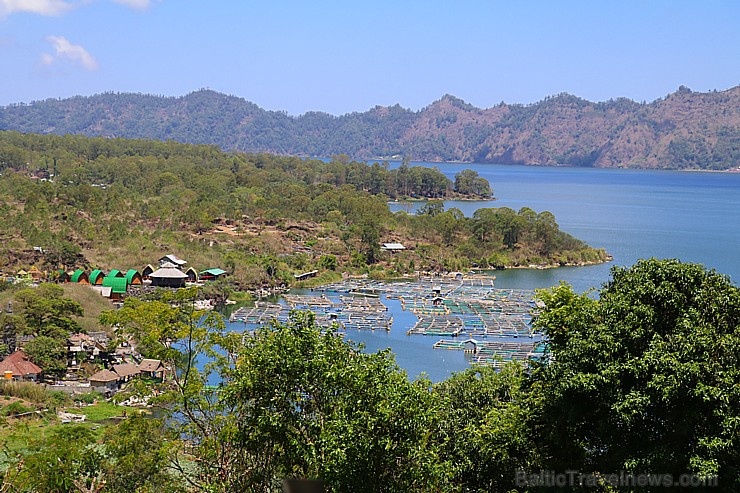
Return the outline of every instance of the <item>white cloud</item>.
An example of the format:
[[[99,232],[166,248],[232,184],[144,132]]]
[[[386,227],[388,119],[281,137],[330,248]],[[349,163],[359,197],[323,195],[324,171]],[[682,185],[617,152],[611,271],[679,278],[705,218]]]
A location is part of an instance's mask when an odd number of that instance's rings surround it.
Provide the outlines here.
[[[0,17],[11,14],[20,12],[24,12],[50,16],[57,15],[67,11],[74,7],[72,4],[64,0],[0,0]]]
[[[116,3],[130,7],[139,10],[146,10],[151,4],[151,0],[112,0]]]
[[[98,69],[98,64],[94,57],[84,48],[79,45],[74,45],[65,38],[60,36],[48,36],[47,39],[52,45],[55,51],[55,55],[51,55],[46,53],[41,56],[41,63],[44,65],[50,65],[60,59],[65,59],[79,64],[84,68],[91,71]]]

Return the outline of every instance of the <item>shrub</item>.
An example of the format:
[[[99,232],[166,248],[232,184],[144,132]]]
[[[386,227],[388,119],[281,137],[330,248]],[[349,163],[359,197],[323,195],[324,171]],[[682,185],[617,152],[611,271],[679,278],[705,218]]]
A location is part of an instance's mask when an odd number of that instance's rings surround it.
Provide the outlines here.
[[[25,413],[31,412],[33,410],[20,403],[22,402],[17,401],[11,403],[6,406],[4,406],[0,412],[3,416],[13,416]]]
[[[93,404],[97,400],[103,399],[103,395],[96,391],[92,391],[87,393],[74,395],[74,402],[81,402],[87,404]]]

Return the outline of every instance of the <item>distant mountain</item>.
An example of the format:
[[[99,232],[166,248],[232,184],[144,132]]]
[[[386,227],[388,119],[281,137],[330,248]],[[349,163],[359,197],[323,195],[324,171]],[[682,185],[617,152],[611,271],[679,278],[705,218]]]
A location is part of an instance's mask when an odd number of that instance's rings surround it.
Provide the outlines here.
[[[292,117],[283,112],[267,111],[244,99],[207,90],[200,90],[182,97],[170,97],[125,93],[113,93],[0,107],[0,130],[14,130],[27,133],[46,133],[153,139],[217,145],[222,149],[306,156],[330,156],[342,153],[359,160],[406,155],[414,160],[483,162],[552,165],[694,169],[728,169],[740,166],[740,86],[724,91],[698,93],[682,86],[676,92],[650,103],[639,103],[623,98],[595,103],[567,94],[560,94],[531,105],[502,104],[481,110],[449,94],[416,113],[397,105],[390,107],[377,106],[365,112],[334,116],[318,111]]]

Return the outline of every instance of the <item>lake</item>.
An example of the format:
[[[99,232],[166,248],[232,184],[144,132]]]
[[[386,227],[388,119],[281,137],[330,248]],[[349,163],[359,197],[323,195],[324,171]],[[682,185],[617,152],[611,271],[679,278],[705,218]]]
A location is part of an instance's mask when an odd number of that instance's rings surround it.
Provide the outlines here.
[[[490,182],[496,200],[475,202],[447,201],[444,208],[458,207],[467,216],[482,207],[509,207],[516,210],[526,206],[538,212],[547,211],[553,212],[561,229],[595,247],[603,248],[614,257],[613,262],[600,265],[539,270],[515,269],[496,272],[496,286],[501,288],[534,289],[557,285],[563,279],[580,292],[600,287],[608,280],[612,265],[628,266],[643,258],[676,258],[686,262],[695,262],[727,275],[737,284],[740,276],[740,173],[687,172],[467,164],[411,163],[411,165],[435,166],[451,179],[462,169],[473,169]],[[413,324],[414,315],[401,311],[397,301],[388,300],[389,309],[394,312],[394,324],[390,332],[382,331],[348,333],[347,338],[364,343],[369,351],[390,347],[396,355],[397,362],[413,377],[423,372],[436,382],[469,366],[462,352],[431,349],[437,337],[407,336],[404,331]],[[401,210],[409,206],[391,203],[392,210]]]

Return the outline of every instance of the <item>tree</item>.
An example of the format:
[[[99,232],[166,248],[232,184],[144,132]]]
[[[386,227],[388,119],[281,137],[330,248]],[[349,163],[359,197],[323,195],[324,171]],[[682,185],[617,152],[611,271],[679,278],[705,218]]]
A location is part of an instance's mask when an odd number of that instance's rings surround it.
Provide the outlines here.
[[[429,431],[435,427],[435,409],[425,380],[411,382],[396,365],[388,351],[365,355],[331,330],[321,333],[311,312],[294,312],[287,324],[259,330],[238,353],[235,370],[221,392],[221,397],[233,407],[236,429],[229,438],[239,444],[241,459],[227,477],[233,482],[218,487],[230,491],[276,491],[283,477],[323,478],[331,491],[426,491],[434,488],[438,478],[434,445],[430,442]]]
[[[26,343],[24,349],[30,360],[40,367],[45,373],[55,375],[63,375],[67,369],[66,348],[64,342],[52,337],[41,335]]]
[[[466,169],[459,172],[455,175],[454,186],[454,191],[461,194],[483,197],[490,197],[492,193],[489,183],[485,178],[479,176],[476,170]]]
[[[106,460],[101,466],[105,483],[104,493],[154,492],[167,493],[186,491],[180,479],[175,476],[170,468],[172,457],[178,439],[167,434],[172,430],[167,430],[163,419],[144,416],[132,416],[118,425],[107,429],[104,438],[104,455]]]
[[[236,414],[218,396],[218,390],[209,384],[211,377],[218,381],[226,381],[242,334],[223,334],[223,319],[216,314],[195,309],[195,301],[198,297],[198,288],[188,288],[165,293],[157,301],[143,301],[128,297],[121,309],[101,313],[101,324],[117,327],[119,331],[133,338],[146,349],[149,356],[161,360],[171,370],[163,383],[139,384],[128,392],[146,396],[151,404],[157,405],[171,428],[168,433],[170,445],[165,449],[159,449],[156,453],[166,457],[177,476],[191,486],[202,489],[208,485],[228,483],[228,478],[241,453],[230,438],[235,428]],[[131,447],[146,447],[138,442],[112,451],[125,457]],[[134,475],[125,481],[129,484],[143,479]],[[136,433],[146,433],[137,427]]]
[[[25,330],[32,334],[52,337],[58,339],[65,339],[69,334],[80,331],[80,324],[71,317],[76,316],[83,316],[82,306],[76,301],[63,297],[64,291],[62,287],[52,284],[42,284],[37,288],[28,288],[20,290],[15,295],[15,299],[21,304],[21,312],[25,322]]]
[[[452,376],[434,387],[434,393],[440,401],[441,410],[438,441],[440,445],[440,457],[448,466],[451,472],[450,480],[457,491],[472,492],[511,491],[515,485],[515,470],[530,470],[534,463],[536,447],[527,424],[527,396],[525,367],[521,363],[511,362],[504,365],[500,371],[491,367],[473,367]]]
[[[540,430],[545,443],[546,469],[609,473],[620,471],[632,473],[694,474],[704,477],[719,476],[719,491],[736,491],[740,485],[740,432],[737,426],[740,414],[740,291],[724,276],[697,265],[671,260],[641,260],[631,268],[619,267],[612,268],[612,278],[599,293],[598,299],[576,294],[567,284],[538,293],[544,307],[534,324],[548,335],[550,358],[533,373],[533,396],[539,396],[539,414],[533,426]]]

